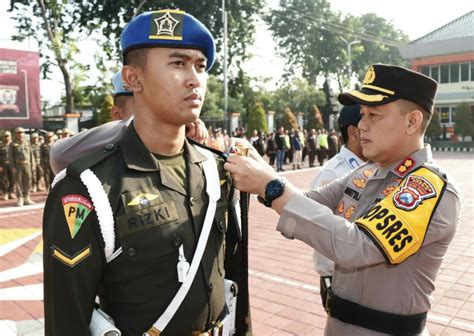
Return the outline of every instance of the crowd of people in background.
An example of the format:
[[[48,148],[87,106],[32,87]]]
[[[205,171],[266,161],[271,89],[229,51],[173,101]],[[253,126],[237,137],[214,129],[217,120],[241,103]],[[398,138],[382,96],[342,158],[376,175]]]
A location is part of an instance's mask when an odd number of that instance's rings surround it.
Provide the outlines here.
[[[27,135],[22,127],[18,127],[12,132],[8,130],[0,130],[2,141],[0,145],[0,193],[3,200],[16,199],[18,206],[34,204],[30,197],[31,193],[47,190],[53,181],[54,176],[49,163],[49,155],[51,147],[57,139],[69,137],[74,134],[66,128],[51,132],[34,132]],[[229,135],[226,129],[214,128],[209,128],[209,146],[224,152],[231,146],[231,137],[245,138],[252,144],[262,157],[267,157],[269,164],[278,171],[284,171],[283,165],[290,165],[293,170],[300,169],[307,164],[308,167],[322,166],[325,160],[329,160],[340,151],[341,143],[340,137],[335,130],[317,129],[308,130],[279,128],[276,132],[267,134],[262,131],[253,130],[248,138],[246,128],[238,127]]]
[[[47,190],[53,181],[54,177],[50,164],[50,151],[52,146],[57,139],[69,137],[74,134],[68,129],[61,129],[54,132],[50,131],[34,132],[27,135],[23,127],[17,127],[13,131],[7,130],[0,130],[2,140],[0,144],[0,186],[1,198],[4,200],[17,200],[17,206],[30,205],[35,204],[31,197],[31,193],[39,192]]]
[[[302,130],[300,127],[296,129],[286,129],[280,126],[276,132],[267,134],[262,131],[253,130],[248,137],[245,128],[240,127],[235,129],[232,133],[230,138],[226,131],[219,128],[215,129],[210,128],[209,131],[210,140],[209,145],[214,148],[223,151],[229,148],[231,137],[246,138],[258,152],[262,157],[267,156],[270,165],[278,171],[284,171],[283,165],[290,165],[293,170],[300,169],[305,166],[307,161],[308,167],[322,166],[326,160],[330,159],[338,153],[342,144],[339,134],[334,130],[318,129]]]

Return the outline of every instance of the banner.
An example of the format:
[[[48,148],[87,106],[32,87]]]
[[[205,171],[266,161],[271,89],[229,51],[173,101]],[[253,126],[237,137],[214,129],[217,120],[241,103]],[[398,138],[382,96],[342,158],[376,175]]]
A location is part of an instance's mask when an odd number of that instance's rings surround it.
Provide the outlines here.
[[[20,126],[26,128],[42,128],[41,103],[39,84],[39,53],[26,51],[0,48],[0,128],[12,128]]]

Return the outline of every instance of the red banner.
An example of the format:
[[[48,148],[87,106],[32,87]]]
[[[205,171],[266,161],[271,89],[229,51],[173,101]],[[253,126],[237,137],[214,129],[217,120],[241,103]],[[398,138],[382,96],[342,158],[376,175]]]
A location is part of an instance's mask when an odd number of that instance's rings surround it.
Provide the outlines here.
[[[12,128],[20,126],[27,128],[42,128],[41,103],[39,84],[39,53],[26,51],[7,49],[0,48],[0,128]]]

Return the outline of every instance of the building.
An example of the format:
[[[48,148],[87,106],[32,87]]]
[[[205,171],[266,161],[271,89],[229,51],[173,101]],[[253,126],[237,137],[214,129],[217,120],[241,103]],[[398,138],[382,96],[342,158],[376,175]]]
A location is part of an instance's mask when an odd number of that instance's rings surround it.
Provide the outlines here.
[[[453,133],[454,117],[457,105],[462,102],[468,102],[471,106],[471,112],[474,113],[474,10],[473,10],[428,34],[411,42],[407,45],[400,47],[401,56],[410,62],[411,69],[429,76],[438,81],[439,85],[435,105],[435,111],[439,112],[441,124],[446,130],[448,136]]]

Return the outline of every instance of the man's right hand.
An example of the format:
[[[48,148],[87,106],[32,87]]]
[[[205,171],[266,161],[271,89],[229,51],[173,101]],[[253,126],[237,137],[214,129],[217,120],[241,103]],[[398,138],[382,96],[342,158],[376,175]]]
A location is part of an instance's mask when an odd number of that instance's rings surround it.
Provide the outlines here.
[[[209,140],[209,134],[206,128],[206,127],[205,123],[200,119],[198,119],[194,122],[186,125],[186,137],[190,138],[196,141],[205,145],[207,145]]]

